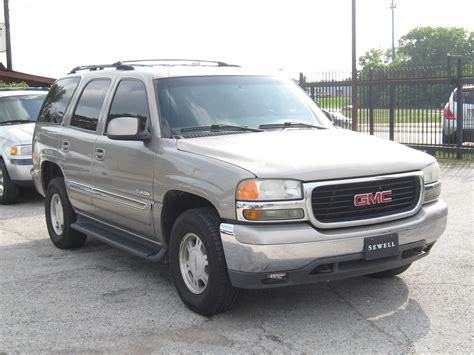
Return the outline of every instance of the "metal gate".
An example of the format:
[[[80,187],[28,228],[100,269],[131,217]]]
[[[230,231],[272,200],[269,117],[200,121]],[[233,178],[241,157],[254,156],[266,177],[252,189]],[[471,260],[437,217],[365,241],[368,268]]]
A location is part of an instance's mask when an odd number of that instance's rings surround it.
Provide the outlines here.
[[[335,123],[343,128],[351,129],[357,127],[357,131],[390,139],[420,149],[431,152],[446,152],[459,155],[474,155],[474,64],[462,64],[461,58],[450,56],[446,66],[428,66],[424,67],[364,70],[358,72],[357,85],[358,101],[357,112],[357,125],[352,120],[352,97],[351,77],[342,73],[330,73],[318,74],[315,80],[309,82],[304,74],[300,74],[300,84],[315,101],[333,118]]]

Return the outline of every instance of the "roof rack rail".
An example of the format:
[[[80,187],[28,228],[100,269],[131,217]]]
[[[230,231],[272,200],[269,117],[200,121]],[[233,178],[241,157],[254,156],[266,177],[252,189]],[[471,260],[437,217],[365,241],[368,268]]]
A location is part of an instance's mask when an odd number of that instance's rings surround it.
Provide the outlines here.
[[[191,65],[189,66],[201,65],[201,63],[209,64],[213,64],[220,67],[241,67],[238,65],[230,64],[220,61],[204,60],[196,59],[141,59],[137,60],[133,60],[121,61],[121,63],[139,66],[167,65],[174,65],[172,64],[167,64],[164,62],[177,62],[177,65]],[[184,62],[188,62],[191,64],[181,64]],[[148,62],[152,62],[149,64],[144,64]],[[151,64],[156,63],[158,64]]]
[[[205,60],[193,59],[138,59],[140,60],[135,60],[119,61],[115,63],[109,64],[86,65],[82,66],[78,66],[72,69],[68,74],[74,74],[80,71],[86,70],[90,71],[94,71],[103,70],[107,68],[114,68],[117,70],[134,70],[134,66],[149,66],[164,65],[168,66],[173,65],[186,65],[191,66],[202,65],[201,63],[209,64],[213,64],[219,67],[240,67],[239,65],[229,64],[224,62],[218,61]],[[180,63],[178,64],[169,64],[173,62]],[[182,64],[187,61],[190,64]]]
[[[123,62],[118,62],[110,64],[106,64],[90,65],[78,66],[72,69],[68,74],[73,74],[78,72],[79,71],[86,70],[93,71],[102,70],[106,68],[114,68],[117,70],[134,70],[133,66],[128,65],[124,65]]]

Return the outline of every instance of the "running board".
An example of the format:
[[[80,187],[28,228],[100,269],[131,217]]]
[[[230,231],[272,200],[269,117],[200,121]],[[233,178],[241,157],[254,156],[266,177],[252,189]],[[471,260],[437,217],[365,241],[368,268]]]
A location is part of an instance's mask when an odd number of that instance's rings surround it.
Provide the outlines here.
[[[135,255],[156,263],[162,263],[166,261],[167,248],[162,248],[157,245],[149,245],[150,243],[142,242],[137,240],[138,238],[128,233],[106,225],[86,217],[79,215],[75,223],[71,224],[71,228],[87,235],[92,236],[106,243]]]

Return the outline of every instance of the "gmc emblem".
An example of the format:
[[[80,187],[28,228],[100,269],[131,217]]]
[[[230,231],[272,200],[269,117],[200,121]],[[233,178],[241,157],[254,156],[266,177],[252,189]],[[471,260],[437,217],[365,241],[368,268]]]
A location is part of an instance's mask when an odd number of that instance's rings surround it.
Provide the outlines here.
[[[391,194],[392,194],[392,190],[388,190],[386,191],[376,192],[375,194],[371,193],[367,193],[359,194],[354,195],[354,206],[364,206],[371,205],[388,203],[392,201]]]

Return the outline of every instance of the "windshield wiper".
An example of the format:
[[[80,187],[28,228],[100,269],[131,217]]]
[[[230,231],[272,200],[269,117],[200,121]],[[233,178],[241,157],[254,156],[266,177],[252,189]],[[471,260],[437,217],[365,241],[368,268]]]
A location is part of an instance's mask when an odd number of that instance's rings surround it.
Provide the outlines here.
[[[25,120],[9,120],[7,121],[0,122],[0,125],[6,124],[10,124],[25,123],[30,123],[35,121]]]
[[[259,126],[260,129],[285,128],[292,128],[299,127],[310,128],[323,129],[327,129],[326,127],[300,122],[296,122],[288,121],[290,122],[279,123],[267,124],[263,124]]]
[[[219,131],[234,130],[245,131],[258,132],[262,132],[263,130],[259,128],[253,128],[245,126],[230,125],[224,124],[212,124],[214,125],[206,126],[188,127],[180,129],[181,133],[187,132],[198,131],[209,131],[214,132]]]

